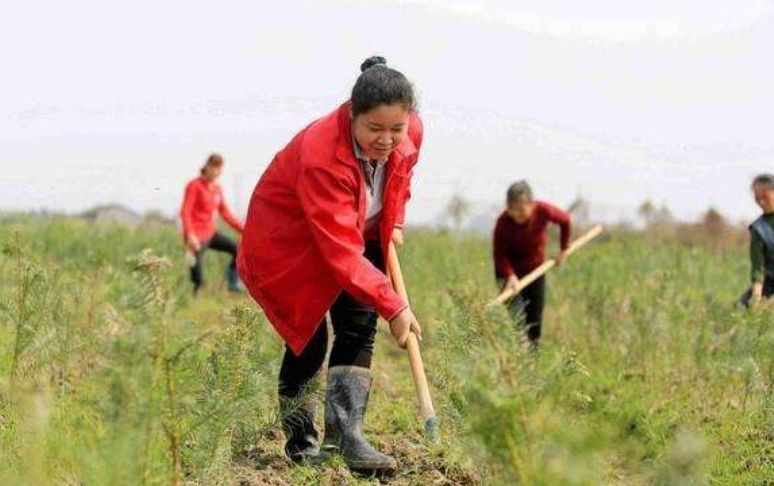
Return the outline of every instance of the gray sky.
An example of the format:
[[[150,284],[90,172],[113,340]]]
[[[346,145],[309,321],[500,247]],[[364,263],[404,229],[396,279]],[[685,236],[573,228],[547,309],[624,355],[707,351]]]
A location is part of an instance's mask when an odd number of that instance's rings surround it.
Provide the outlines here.
[[[627,214],[644,198],[666,203],[679,216],[690,219],[712,204],[734,219],[751,218],[757,212],[746,187],[754,173],[773,170],[774,88],[774,2],[769,0],[624,2],[611,0],[469,1],[417,0],[391,1],[117,1],[56,1],[7,2],[0,17],[0,55],[4,70],[0,99],[0,210],[45,208],[77,211],[98,203],[120,202],[138,210],[157,208],[170,215],[177,211],[183,186],[212,149],[222,152],[228,163],[223,182],[233,206],[242,212],[257,178],[273,156],[299,129],[345,100],[364,57],[379,52],[411,79],[419,92],[426,133],[410,214],[412,222],[433,222],[453,192],[461,192],[480,209],[498,205],[509,182],[520,177],[531,180],[540,196],[566,206],[579,192],[596,203],[600,216]]]

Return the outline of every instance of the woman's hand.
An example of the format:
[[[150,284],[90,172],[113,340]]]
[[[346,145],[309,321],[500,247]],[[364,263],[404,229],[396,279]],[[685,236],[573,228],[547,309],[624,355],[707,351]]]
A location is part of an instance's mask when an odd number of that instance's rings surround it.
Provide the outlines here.
[[[404,244],[404,240],[403,231],[401,228],[395,228],[393,229],[391,239],[395,246],[399,248],[400,247]]]
[[[564,265],[567,259],[568,255],[566,250],[564,250],[557,254],[555,258],[555,262],[557,267],[560,267]]]
[[[518,290],[519,284],[520,282],[518,277],[514,274],[509,277],[508,278],[506,283],[505,288],[511,290],[515,292]]]
[[[390,321],[390,330],[392,335],[395,339],[397,344],[401,349],[405,349],[409,333],[413,332],[416,336],[418,340],[422,341],[422,331],[420,326],[410,307],[407,307]]]
[[[190,250],[194,252],[198,252],[201,248],[201,244],[198,239],[195,235],[192,234],[187,236],[186,241],[187,245]]]

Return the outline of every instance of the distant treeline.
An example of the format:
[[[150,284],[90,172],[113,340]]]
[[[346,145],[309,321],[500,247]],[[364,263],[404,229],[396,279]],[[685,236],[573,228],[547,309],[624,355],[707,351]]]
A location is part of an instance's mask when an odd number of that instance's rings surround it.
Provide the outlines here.
[[[650,238],[675,238],[688,245],[698,244],[707,245],[720,249],[728,247],[735,247],[746,244],[749,237],[748,222],[732,222],[714,208],[707,209],[697,221],[688,222],[676,219],[665,204],[658,206],[647,199],[638,206],[634,220],[624,220],[606,224],[608,231],[623,233],[638,233]],[[470,231],[487,235],[493,226],[497,213],[493,210],[492,215],[471,215],[473,205],[460,194],[455,194],[448,202],[440,219],[442,228],[451,231]],[[592,215],[591,202],[583,198],[578,198],[566,209],[572,214],[574,226],[579,229],[587,228],[598,222]]]
[[[749,233],[745,222],[731,222],[717,210],[713,208],[706,210],[697,222],[688,222],[677,220],[665,205],[658,206],[649,201],[644,201],[637,209],[638,221],[622,221],[607,225],[609,231],[625,233],[640,233],[649,238],[675,238],[686,244],[698,244],[709,245],[719,249],[744,245],[748,241]],[[150,229],[163,226],[172,226],[177,224],[176,218],[168,217],[156,209],[141,214],[119,204],[98,205],[83,212],[72,214],[46,210],[23,212],[0,212],[0,220],[7,222],[27,220],[31,218],[75,218],[96,223],[115,223],[137,228]],[[453,195],[440,218],[441,223],[436,229],[456,232],[469,231],[488,235],[489,228],[471,223],[471,203],[459,195]],[[568,208],[573,217],[575,226],[580,229],[588,227],[596,223],[591,214],[591,202],[578,197]],[[497,213],[493,213],[490,219],[493,225]]]
[[[32,219],[63,218],[79,219],[90,222],[99,223],[113,223],[133,227],[150,227],[176,225],[176,219],[168,217],[156,209],[141,214],[119,204],[105,204],[77,213],[68,213],[43,209],[39,210],[18,212],[0,212],[0,221],[4,222],[25,221]]]

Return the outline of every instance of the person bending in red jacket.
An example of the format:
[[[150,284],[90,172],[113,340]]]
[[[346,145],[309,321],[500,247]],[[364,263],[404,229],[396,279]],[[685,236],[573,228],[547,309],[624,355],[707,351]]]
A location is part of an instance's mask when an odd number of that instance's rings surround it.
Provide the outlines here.
[[[508,288],[517,289],[520,279],[544,263],[547,243],[547,228],[551,222],[560,225],[560,244],[561,252],[555,257],[558,266],[564,263],[571,234],[571,221],[568,213],[548,203],[534,200],[532,191],[527,181],[517,181],[507,190],[507,208],[498,218],[494,232],[493,243],[493,253],[496,277],[501,290]],[[514,318],[526,328],[526,334],[532,350],[536,349],[541,334],[542,320],[546,289],[545,275],[525,288],[508,303],[509,311]]]
[[[414,90],[404,75],[386,66],[384,58],[375,57],[365,60],[348,102],[305,128],[277,154],[260,179],[252,196],[238,258],[239,273],[247,288],[287,345],[279,374],[279,396],[286,454],[295,462],[316,461],[339,452],[351,469],[375,471],[395,469],[396,460],[375,450],[363,436],[363,421],[372,382],[371,365],[378,314],[389,322],[390,329],[399,346],[403,348],[410,331],[421,337],[421,328],[408,304],[394,291],[384,269],[389,241],[401,243],[405,204],[410,195],[410,181],[422,139],[422,124],[416,112]],[[325,403],[325,435],[321,452],[314,422],[315,413],[314,386],[326,355],[328,338],[325,314],[329,311],[334,337],[329,359]]]
[[[216,213],[220,214],[224,221],[240,234],[244,228],[242,222],[234,216],[226,204],[221,187],[217,182],[224,164],[222,156],[218,154],[211,154],[200,171],[200,176],[190,181],[186,186],[180,214],[182,222],[184,239],[189,255],[193,256],[190,262],[190,277],[194,287],[194,294],[198,293],[203,284],[203,257],[205,250],[209,248],[230,254],[232,258],[226,273],[229,290],[234,291],[241,290],[236,268],[237,245],[229,238],[216,230]]]

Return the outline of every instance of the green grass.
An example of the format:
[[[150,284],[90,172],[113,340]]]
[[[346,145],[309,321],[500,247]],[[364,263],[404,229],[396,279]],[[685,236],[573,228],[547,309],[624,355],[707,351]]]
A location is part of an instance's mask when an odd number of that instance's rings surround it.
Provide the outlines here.
[[[417,231],[409,233],[401,256],[409,293],[426,332],[423,355],[441,425],[442,442],[435,446],[424,441],[406,356],[381,328],[375,358],[375,385],[365,430],[375,444],[398,458],[401,468],[389,481],[393,484],[771,484],[774,480],[774,418],[772,392],[774,335],[772,310],[738,311],[731,305],[748,280],[745,248],[730,248],[720,251],[632,234],[605,235],[549,276],[549,303],[541,352],[536,358],[522,349],[521,336],[502,308],[487,309],[485,303],[494,296],[488,241],[477,237]],[[275,394],[282,344],[250,299],[227,294],[222,279],[225,259],[212,253],[207,260],[208,288],[200,300],[191,298],[178,234],[171,228],[128,228],[93,225],[67,218],[14,217],[0,219],[0,484],[379,484],[379,479],[351,475],[339,460],[320,468],[293,467],[282,457]]]

